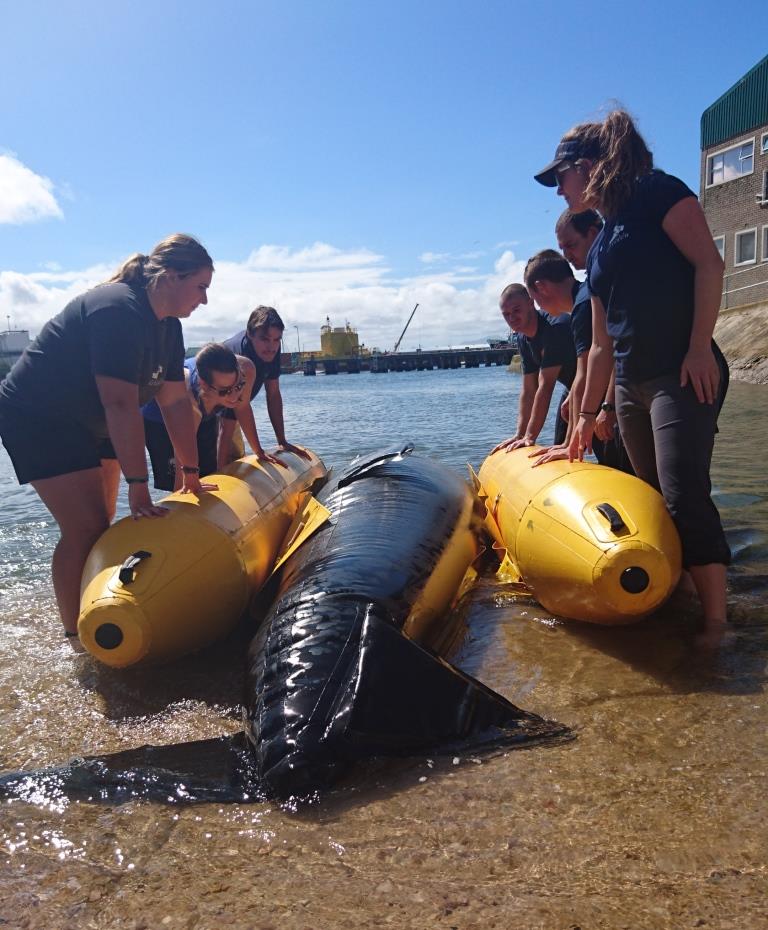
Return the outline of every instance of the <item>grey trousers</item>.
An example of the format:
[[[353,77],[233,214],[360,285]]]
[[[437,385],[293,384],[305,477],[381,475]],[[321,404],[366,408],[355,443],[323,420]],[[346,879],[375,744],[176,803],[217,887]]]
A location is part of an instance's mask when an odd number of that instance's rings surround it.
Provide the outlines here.
[[[690,385],[681,389],[677,372],[640,383],[616,385],[616,407],[622,439],[636,475],[660,491],[681,537],[684,567],[715,563],[730,564],[730,555],[719,514],[711,498],[710,466],[721,397],[713,404],[700,403]]]

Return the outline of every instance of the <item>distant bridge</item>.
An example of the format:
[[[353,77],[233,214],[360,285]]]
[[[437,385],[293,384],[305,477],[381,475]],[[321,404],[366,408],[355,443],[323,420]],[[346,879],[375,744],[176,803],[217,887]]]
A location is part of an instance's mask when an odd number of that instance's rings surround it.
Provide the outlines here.
[[[509,365],[516,352],[515,346],[502,347],[426,350],[411,352],[384,353],[367,356],[344,358],[315,358],[304,361],[301,368],[306,376],[316,375],[319,369],[328,375],[344,372],[351,374],[366,370],[376,373],[407,371],[424,371],[465,368],[472,368]]]

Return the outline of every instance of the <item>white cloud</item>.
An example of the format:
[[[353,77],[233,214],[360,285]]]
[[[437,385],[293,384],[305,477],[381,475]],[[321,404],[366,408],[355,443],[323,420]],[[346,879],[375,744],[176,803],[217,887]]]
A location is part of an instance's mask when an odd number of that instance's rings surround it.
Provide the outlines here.
[[[303,349],[320,348],[320,328],[328,316],[335,327],[350,322],[366,345],[391,350],[416,302],[420,305],[402,344],[401,349],[471,344],[507,331],[498,309],[498,295],[507,283],[522,280],[523,263],[509,250],[500,255],[493,266],[483,270],[459,266],[402,278],[395,276],[383,257],[363,248],[347,252],[319,242],[309,248],[297,249],[265,244],[255,249],[243,263],[218,259],[208,306],[200,307],[184,324],[186,342],[191,345],[226,337],[243,328],[249,312],[259,303],[276,306],[286,325],[286,348],[295,349],[298,325]],[[35,333],[72,298],[109,277],[120,260],[79,271],[46,270],[28,274],[0,271],[0,320],[10,315],[13,326]]]
[[[298,270],[303,271],[310,269],[327,270],[375,265],[383,261],[382,257],[363,248],[356,251],[344,252],[326,243],[317,242],[310,247],[294,251],[285,246],[263,245],[252,252],[246,261],[247,267],[277,272],[281,272]]]
[[[419,261],[427,265],[444,264],[452,261],[461,260],[473,260],[481,257],[485,255],[484,250],[475,250],[467,252],[457,253],[445,252],[439,253],[428,251],[422,253],[419,257]]]
[[[52,217],[62,218],[63,214],[53,192],[53,183],[46,177],[36,174],[10,153],[0,154],[0,223],[14,225],[34,222]]]
[[[437,253],[429,251],[425,251],[419,257],[419,261],[427,265],[440,264],[448,261],[451,257],[451,253]]]

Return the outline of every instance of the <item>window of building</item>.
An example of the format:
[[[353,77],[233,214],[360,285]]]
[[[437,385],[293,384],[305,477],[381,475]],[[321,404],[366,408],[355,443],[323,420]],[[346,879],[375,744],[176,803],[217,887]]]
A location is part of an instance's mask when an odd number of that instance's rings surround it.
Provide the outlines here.
[[[742,265],[756,263],[757,230],[755,228],[735,233],[735,256],[734,265]]]
[[[754,139],[707,157],[707,186],[712,186],[724,183],[752,173],[754,169]]]
[[[714,237],[714,242],[719,253],[721,258],[725,260],[725,235],[722,235]]]
[[[768,154],[768,132],[762,134],[761,141],[761,154]]]
[[[768,225],[764,225],[762,229],[762,261],[768,262]]]

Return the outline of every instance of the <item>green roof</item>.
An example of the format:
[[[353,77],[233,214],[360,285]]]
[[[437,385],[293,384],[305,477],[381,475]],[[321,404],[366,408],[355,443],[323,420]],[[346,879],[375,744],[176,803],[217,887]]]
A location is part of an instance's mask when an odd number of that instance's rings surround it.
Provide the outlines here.
[[[701,119],[701,148],[706,149],[758,126],[768,124],[768,54],[704,112]]]

